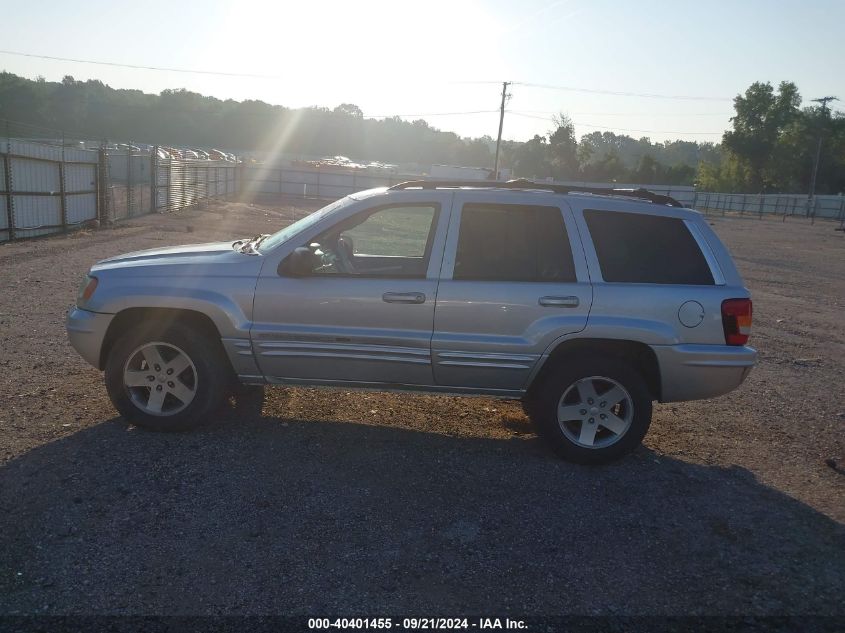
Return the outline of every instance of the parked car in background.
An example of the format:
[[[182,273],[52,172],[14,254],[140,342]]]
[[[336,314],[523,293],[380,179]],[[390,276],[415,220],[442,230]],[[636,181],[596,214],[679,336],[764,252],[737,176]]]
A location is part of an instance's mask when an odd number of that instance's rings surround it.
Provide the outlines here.
[[[419,181],[352,194],[272,234],[227,242],[155,249],[102,260],[90,269],[66,324],[71,343],[90,364],[105,371],[106,388],[116,408],[130,422],[154,430],[186,430],[206,422],[236,383],[387,389],[521,398],[539,431],[565,459],[586,463],[608,462],[634,450],[649,429],[653,401],[668,402],[715,397],[739,387],[756,362],[756,351],[747,346],[752,319],[752,301],[727,250],[700,214],[652,192],[569,188],[523,181],[466,183]]]

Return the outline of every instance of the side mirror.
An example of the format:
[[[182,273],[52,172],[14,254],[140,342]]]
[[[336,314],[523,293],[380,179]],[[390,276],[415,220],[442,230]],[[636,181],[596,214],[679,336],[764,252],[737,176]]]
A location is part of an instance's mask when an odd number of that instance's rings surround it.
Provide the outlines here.
[[[286,258],[283,261],[279,268],[279,273],[289,276],[298,277],[308,276],[314,271],[315,257],[314,253],[309,247],[298,247]]]

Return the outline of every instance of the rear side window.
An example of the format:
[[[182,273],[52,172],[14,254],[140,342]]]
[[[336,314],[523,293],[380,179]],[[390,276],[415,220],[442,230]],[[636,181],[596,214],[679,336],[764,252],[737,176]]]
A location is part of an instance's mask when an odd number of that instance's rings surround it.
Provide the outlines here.
[[[462,210],[453,280],[559,282],[573,282],[575,277],[571,248],[560,209],[556,207],[517,205],[466,204]]]
[[[712,273],[696,241],[682,219],[633,213],[586,210],[584,214],[597,254],[603,279],[608,282],[707,285],[714,285]]]

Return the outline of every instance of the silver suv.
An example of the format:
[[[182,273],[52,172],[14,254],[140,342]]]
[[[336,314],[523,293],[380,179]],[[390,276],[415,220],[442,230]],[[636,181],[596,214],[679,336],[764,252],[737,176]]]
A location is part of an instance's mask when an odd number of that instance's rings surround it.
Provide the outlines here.
[[[97,262],[88,273],[66,323],[70,341],[87,362],[104,371],[107,390],[114,405],[132,424],[156,430],[185,430],[203,423],[239,383],[409,390],[522,399],[539,431],[565,459],[584,463],[606,462],[637,447],[650,425],[653,401],[666,402],[707,398],[727,393],[742,383],[756,361],[756,351],[746,345],[751,324],[752,302],[729,254],[702,216],[671,199],[642,190],[577,189],[529,182],[471,183],[416,181],[354,194],[331,204],[276,233],[236,241],[142,251]]]

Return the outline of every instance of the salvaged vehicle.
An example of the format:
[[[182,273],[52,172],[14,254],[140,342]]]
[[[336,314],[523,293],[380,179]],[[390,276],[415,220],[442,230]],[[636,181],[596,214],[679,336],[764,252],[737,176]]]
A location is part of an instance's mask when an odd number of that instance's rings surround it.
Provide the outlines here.
[[[756,351],[747,346],[752,316],[751,300],[728,252],[701,215],[670,198],[642,190],[581,189],[521,181],[463,182],[416,181],[358,193],[337,201],[274,234],[233,241],[141,251],[97,262],[88,273],[66,323],[71,343],[89,364],[105,371],[106,388],[117,410],[133,424],[155,430],[186,430],[205,422],[239,382],[249,385],[279,384],[470,394],[522,399],[541,434],[568,460],[590,464],[616,459],[639,445],[650,424],[653,401],[670,402],[714,397],[740,386],[756,362]]]

